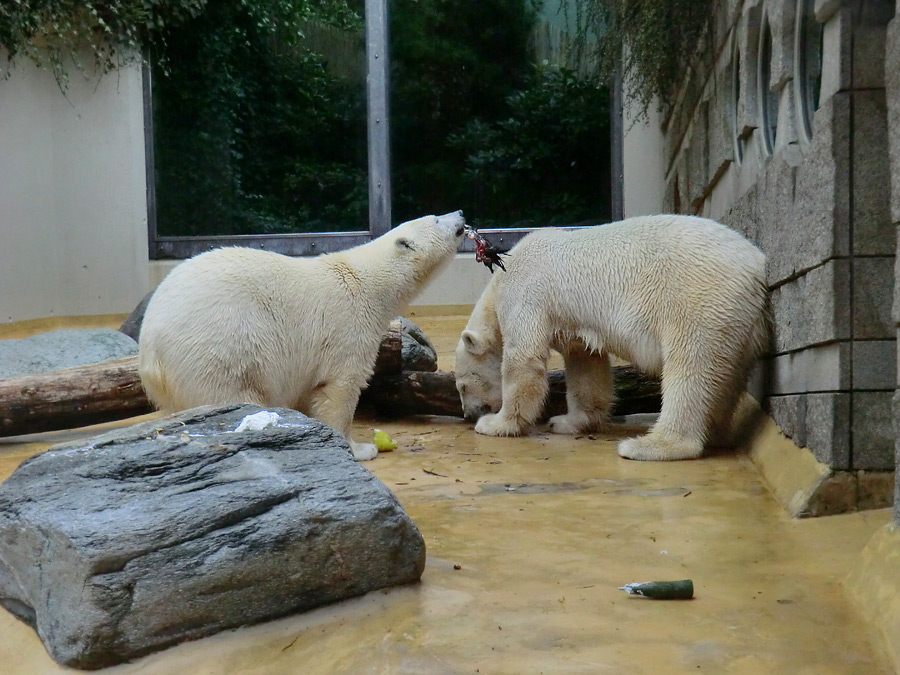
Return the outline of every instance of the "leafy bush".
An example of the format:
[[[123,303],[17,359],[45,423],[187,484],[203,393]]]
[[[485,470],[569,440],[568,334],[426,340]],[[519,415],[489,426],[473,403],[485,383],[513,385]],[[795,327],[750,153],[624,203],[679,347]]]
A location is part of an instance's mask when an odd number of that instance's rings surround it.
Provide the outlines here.
[[[474,201],[472,212],[477,214],[480,227],[520,226],[525,227],[605,222],[610,216],[610,115],[608,89],[578,77],[572,70],[543,65],[534,68],[525,87],[508,95],[506,116],[494,121],[471,120],[461,133],[452,136],[449,141],[466,155],[463,185]]]

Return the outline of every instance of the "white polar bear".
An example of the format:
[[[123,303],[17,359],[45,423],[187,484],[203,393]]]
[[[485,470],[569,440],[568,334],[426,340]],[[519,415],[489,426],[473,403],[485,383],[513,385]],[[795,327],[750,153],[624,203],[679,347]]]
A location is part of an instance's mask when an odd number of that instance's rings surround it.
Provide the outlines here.
[[[638,217],[611,224],[576,230],[545,229],[529,234],[504,259],[507,272],[496,272],[474,309],[456,350],[456,380],[466,418],[477,419],[476,432],[500,436],[521,434],[539,417],[547,391],[546,364],[551,346],[565,357],[568,414],[550,418],[551,432],[572,434],[602,425],[611,408],[614,393],[609,355],[616,355],[648,373],[662,376],[662,409],[658,421],[646,436],[621,441],[618,454],[631,459],[656,460],[699,458],[712,427],[726,427],[753,363],[768,348],[770,329],[764,253],[737,233],[711,220],[687,216],[667,215]]]
[[[374,240],[350,250],[303,259],[247,248],[223,248],[198,255],[175,268],[156,289],[146,309],[139,340],[139,376],[150,399],[161,409],[180,410],[201,405],[246,402],[297,409],[330,425],[348,437],[356,459],[367,460],[378,455],[374,444],[353,442],[350,429],[360,393],[372,373],[381,339],[389,324],[422,285],[442,265],[455,255],[466,225],[461,211],[438,217],[429,216],[405,223]]]

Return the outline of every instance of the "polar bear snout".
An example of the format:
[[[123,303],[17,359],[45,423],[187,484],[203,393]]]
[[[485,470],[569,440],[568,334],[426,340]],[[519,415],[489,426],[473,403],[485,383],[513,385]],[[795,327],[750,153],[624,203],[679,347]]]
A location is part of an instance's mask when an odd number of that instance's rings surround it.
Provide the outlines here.
[[[461,237],[465,230],[465,220],[462,210],[436,217],[438,227],[445,229],[450,232],[453,232],[456,237]]]
[[[485,403],[480,405],[472,405],[464,408],[463,415],[466,420],[471,422],[475,422],[485,415],[493,412],[491,407]]]

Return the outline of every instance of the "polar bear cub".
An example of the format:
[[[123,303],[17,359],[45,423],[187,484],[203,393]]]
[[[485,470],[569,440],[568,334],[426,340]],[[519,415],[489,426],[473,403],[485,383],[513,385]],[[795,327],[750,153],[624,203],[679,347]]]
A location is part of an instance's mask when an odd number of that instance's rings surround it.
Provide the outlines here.
[[[647,435],[621,441],[618,448],[620,456],[643,460],[674,460],[700,457],[711,432],[729,426],[735,404],[755,360],[768,348],[770,331],[764,253],[736,232],[711,220],[689,216],[667,215],[638,217],[611,224],[576,230],[544,229],[526,236],[505,259],[507,272],[496,272],[474,309],[456,349],[456,379],[465,417],[477,420],[477,433],[499,436],[522,434],[539,417],[547,391],[546,363],[551,347],[564,355],[568,413],[549,419],[550,432],[570,434],[596,428],[608,417],[614,393],[609,355],[616,355],[648,373],[661,376],[662,407],[659,419]]]
[[[139,375],[150,400],[162,409],[179,410],[207,404],[246,402],[297,409],[334,427],[349,439],[355,458],[366,461],[378,455],[374,445],[351,440],[352,421],[360,393],[372,373],[381,339],[391,320],[439,267],[453,258],[464,233],[465,222],[461,211],[437,217],[428,216],[400,225],[379,238],[358,247],[313,258],[296,258],[248,248],[223,248],[198,255],[175,268],[156,289],[146,309],[139,340]]]

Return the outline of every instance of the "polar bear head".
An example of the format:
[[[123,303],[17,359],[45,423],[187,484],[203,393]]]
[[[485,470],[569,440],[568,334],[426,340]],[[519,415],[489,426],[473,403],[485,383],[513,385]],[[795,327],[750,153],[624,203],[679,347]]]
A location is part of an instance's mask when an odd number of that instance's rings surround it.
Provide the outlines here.
[[[497,412],[502,407],[502,343],[495,331],[474,327],[470,319],[470,324],[462,333],[456,351],[455,376],[464,416],[468,420],[473,421],[490,412]]]
[[[428,215],[399,225],[365,246],[374,250],[366,252],[372,259],[379,261],[379,265],[390,270],[390,276],[398,283],[401,279],[410,281],[417,288],[429,278],[437,269],[450,260],[461,242],[465,229],[465,220],[461,210],[440,216]]]

